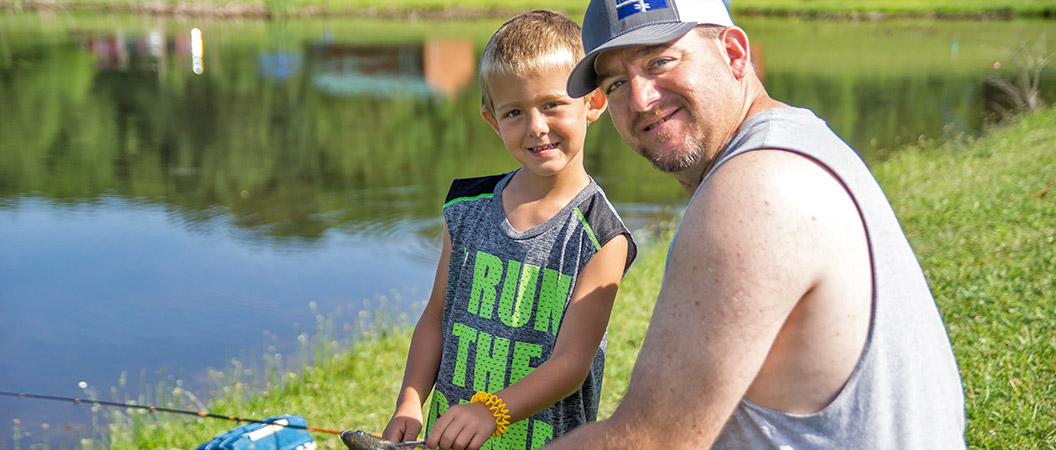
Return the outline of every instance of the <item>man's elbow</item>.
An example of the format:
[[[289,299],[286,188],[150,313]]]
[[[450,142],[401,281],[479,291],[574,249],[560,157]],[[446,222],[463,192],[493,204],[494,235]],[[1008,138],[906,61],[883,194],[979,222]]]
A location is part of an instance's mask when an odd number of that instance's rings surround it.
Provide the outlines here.
[[[691,449],[708,449],[714,441],[714,436],[710,436],[704,430],[698,418],[688,410],[680,408],[679,404],[669,405],[659,405],[654,402],[638,402],[634,399],[625,397],[609,419],[605,420],[607,428],[617,435],[623,435],[619,448],[662,448],[666,450]]]

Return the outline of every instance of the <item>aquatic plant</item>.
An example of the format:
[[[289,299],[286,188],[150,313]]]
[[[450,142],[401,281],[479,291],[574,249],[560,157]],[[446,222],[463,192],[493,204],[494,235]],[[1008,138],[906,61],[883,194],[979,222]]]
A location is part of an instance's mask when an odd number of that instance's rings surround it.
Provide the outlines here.
[[[1032,41],[1021,42],[1010,49],[1008,59],[1010,70],[1005,71],[1011,75],[987,77],[986,83],[1000,90],[1002,94],[999,97],[1001,101],[992,101],[990,106],[1003,117],[1039,110],[1044,104],[1040,89],[1042,77],[1050,68],[1050,64],[1056,57],[1056,52],[1047,52],[1046,37],[1044,31],[1038,38]],[[994,65],[995,70],[1000,70],[1004,66],[998,60]]]

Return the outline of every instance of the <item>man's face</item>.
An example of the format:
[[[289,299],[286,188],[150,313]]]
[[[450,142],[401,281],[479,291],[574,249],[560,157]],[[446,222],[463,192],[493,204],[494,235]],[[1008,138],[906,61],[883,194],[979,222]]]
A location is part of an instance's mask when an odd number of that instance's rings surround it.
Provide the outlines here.
[[[679,39],[660,45],[629,47],[605,51],[596,61],[599,88],[608,96],[610,113],[615,127],[628,144],[662,171],[676,173],[698,167],[717,152],[728,136],[727,124],[729,112],[736,103],[737,81],[731,74],[718,40],[704,38],[693,30]]]

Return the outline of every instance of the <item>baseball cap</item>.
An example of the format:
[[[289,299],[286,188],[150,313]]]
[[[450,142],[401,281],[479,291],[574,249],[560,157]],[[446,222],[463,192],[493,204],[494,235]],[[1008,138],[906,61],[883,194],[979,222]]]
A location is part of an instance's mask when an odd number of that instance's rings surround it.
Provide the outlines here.
[[[597,87],[596,80],[595,61],[603,51],[628,46],[661,44],[678,38],[699,24],[712,24],[730,27],[734,25],[726,6],[723,0],[591,0],[586,10],[582,26],[582,38],[586,55],[571,72],[567,85],[568,94],[575,98],[587,95]]]

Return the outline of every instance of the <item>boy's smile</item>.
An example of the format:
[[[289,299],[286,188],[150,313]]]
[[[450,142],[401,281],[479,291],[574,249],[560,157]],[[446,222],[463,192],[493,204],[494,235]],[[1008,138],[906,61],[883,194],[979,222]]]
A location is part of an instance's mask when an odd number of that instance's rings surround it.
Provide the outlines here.
[[[543,146],[535,147],[531,147],[530,146],[529,151],[536,153],[542,152],[548,150],[556,149],[557,148],[557,144],[548,144]]]

